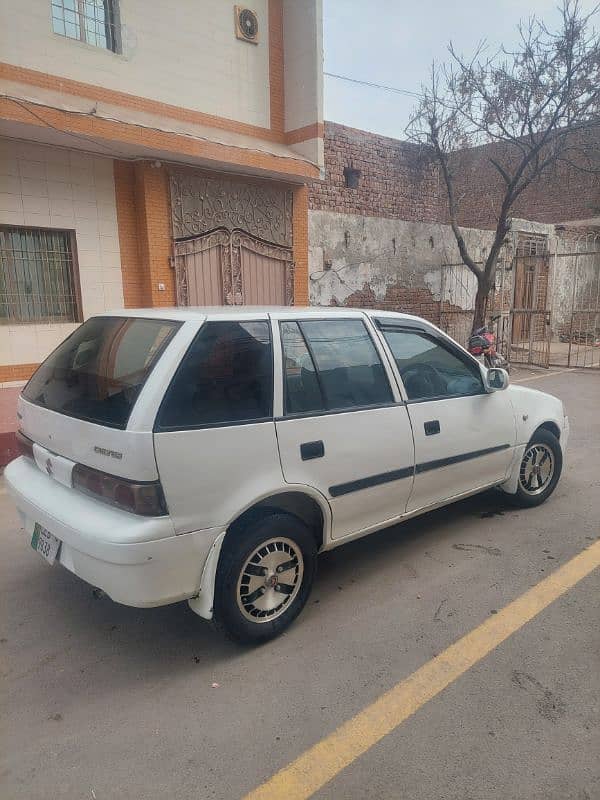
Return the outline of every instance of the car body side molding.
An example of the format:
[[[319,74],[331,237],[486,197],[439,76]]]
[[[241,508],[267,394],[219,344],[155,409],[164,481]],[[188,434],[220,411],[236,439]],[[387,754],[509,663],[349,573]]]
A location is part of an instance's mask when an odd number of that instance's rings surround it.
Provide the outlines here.
[[[329,492],[332,497],[337,497],[367,488],[402,479],[413,476],[414,472],[413,466],[378,474],[355,480],[346,483],[335,485],[329,488]]]
[[[500,445],[460,454],[419,464],[416,465],[415,473],[417,474],[451,465],[505,450],[511,447],[509,443],[505,443]]]
[[[389,482],[404,479],[413,475],[440,468],[487,455],[510,448],[510,444],[505,443],[496,446],[460,454],[419,464],[415,468],[407,467],[374,475],[329,487],[329,494],[333,497],[337,497]]]

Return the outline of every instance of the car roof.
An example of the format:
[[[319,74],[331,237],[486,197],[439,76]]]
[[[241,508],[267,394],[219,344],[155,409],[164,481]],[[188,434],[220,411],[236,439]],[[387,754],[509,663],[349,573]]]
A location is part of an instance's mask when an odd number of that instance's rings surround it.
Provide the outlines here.
[[[330,316],[359,317],[364,315],[402,320],[421,320],[421,318],[400,312],[332,306],[188,306],[186,307],[161,307],[126,309],[118,309],[102,313],[96,316],[111,316],[145,318],[152,318],[178,321],[201,320],[206,318],[231,319],[242,318],[246,320],[273,316],[279,319],[284,318],[297,319]]]

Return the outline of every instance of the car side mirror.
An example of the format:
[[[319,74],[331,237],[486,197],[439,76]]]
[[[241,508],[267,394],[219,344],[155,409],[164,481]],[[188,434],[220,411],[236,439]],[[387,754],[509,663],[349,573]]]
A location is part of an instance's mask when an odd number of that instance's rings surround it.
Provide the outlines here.
[[[486,388],[488,392],[492,392],[506,389],[509,385],[509,376],[506,370],[499,368],[489,368],[485,377]]]

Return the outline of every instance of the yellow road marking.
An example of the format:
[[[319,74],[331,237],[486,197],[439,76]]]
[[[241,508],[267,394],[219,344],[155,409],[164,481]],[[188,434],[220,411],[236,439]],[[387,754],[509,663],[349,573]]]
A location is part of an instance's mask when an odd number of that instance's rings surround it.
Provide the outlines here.
[[[600,565],[600,539],[518,598],[446,649],[325,738],[313,746],[255,790],[246,795],[245,800],[304,800],[312,795],[440,692]]]
[[[516,383],[527,382],[537,380],[555,375],[564,374],[565,372],[569,372],[574,371],[569,369],[565,369],[563,370],[559,370],[537,375],[527,378],[511,381],[511,383]]]

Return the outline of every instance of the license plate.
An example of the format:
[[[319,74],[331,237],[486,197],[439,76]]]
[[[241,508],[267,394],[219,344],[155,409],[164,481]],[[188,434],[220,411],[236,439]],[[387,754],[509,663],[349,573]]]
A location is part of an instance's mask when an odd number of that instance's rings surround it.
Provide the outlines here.
[[[60,547],[61,541],[37,522],[34,527],[31,543],[32,548],[42,555],[50,564],[54,563]]]

